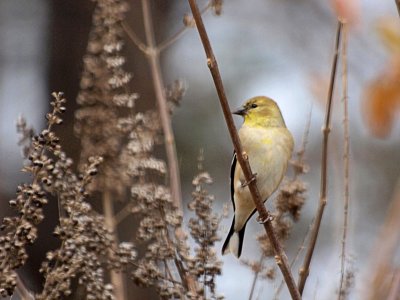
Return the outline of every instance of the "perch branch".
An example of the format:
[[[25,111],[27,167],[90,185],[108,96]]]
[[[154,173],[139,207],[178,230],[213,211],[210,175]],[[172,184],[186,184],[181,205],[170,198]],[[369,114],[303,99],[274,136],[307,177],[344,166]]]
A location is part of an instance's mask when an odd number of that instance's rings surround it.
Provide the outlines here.
[[[400,0],[395,0],[395,1],[399,15],[400,17]]]
[[[266,209],[261,198],[259,191],[256,184],[256,180],[252,180],[253,176],[254,176],[250,168],[248,158],[243,151],[238,134],[235,127],[221,78],[216,60],[206,31],[202,19],[201,15],[195,0],[188,0],[195,20],[196,24],[207,58],[207,63],[214,81],[229,132],[233,143],[237,158],[245,176],[250,191],[261,220],[265,220],[264,227],[272,245],[275,253],[276,262],[281,270],[290,293],[293,299],[301,299],[301,297],[290,270],[288,260],[276,235],[273,228],[270,214]]]
[[[321,165],[321,178],[320,197],[318,209],[312,226],[310,239],[303,264],[299,272],[299,281],[298,286],[301,294],[303,293],[304,287],[309,273],[311,261],[314,251],[323,215],[324,209],[327,203],[327,169],[328,147],[328,140],[330,129],[330,125],[332,102],[336,73],[342,29],[342,23],[339,19],[337,26],[335,50],[333,58],[331,74],[327,101],[326,105],[325,120],[323,128],[322,152]]]

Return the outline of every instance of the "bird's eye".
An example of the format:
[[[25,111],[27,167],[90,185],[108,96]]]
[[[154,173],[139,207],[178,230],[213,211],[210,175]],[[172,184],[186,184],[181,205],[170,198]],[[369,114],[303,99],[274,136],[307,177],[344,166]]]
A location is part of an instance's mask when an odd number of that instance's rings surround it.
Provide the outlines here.
[[[257,108],[257,104],[253,103],[251,106],[251,108]]]

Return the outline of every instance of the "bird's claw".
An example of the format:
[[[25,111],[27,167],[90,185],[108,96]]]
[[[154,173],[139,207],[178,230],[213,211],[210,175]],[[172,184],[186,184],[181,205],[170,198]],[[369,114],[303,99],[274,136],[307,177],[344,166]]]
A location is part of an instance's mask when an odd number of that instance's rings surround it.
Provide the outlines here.
[[[264,224],[268,222],[268,221],[272,221],[273,220],[273,216],[269,215],[267,217],[263,218],[260,217],[262,216],[258,216],[257,218],[257,222],[260,224]]]
[[[253,177],[248,181],[244,182],[241,184],[242,188],[243,188],[247,186],[252,182],[256,180],[257,173],[255,173],[251,176]]]

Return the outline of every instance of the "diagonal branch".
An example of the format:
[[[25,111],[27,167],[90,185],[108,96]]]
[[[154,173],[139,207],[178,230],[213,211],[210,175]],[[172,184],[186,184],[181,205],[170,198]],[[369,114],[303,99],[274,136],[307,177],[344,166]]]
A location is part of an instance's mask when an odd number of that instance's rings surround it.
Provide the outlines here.
[[[248,157],[242,148],[239,137],[234,124],[218,67],[208,36],[203,23],[201,15],[195,0],[188,0],[195,20],[197,28],[207,56],[207,63],[213,78],[227,125],[234,147],[238,161],[242,169],[246,179],[249,183],[249,188],[261,220],[264,220],[263,224],[274,250],[277,264],[281,270],[290,293],[293,299],[302,299],[297,288],[293,277],[290,270],[288,260],[276,235],[273,228],[270,214],[266,209],[260,196],[260,194],[256,184],[256,180],[252,180],[254,176],[250,168]]]
[[[159,52],[161,52],[166,49],[172,45],[177,41],[187,32],[190,27],[191,26],[185,25],[183,25],[183,27],[179,29],[176,33],[169,38],[159,44],[158,48]],[[205,6],[200,12],[202,15],[209,10],[212,6],[212,1],[209,1]]]
[[[395,1],[399,15],[400,17],[400,0],[395,0]]]
[[[332,102],[335,83],[336,73],[342,29],[343,23],[339,20],[338,20],[336,36],[335,49],[333,60],[327,101],[326,105],[325,120],[323,128],[322,152],[321,167],[321,176],[320,199],[316,215],[311,231],[311,235],[309,243],[303,264],[299,272],[299,281],[298,286],[301,294],[303,293],[304,287],[309,273],[311,261],[314,251],[323,215],[324,209],[327,203],[327,169],[328,147],[328,140],[330,129],[330,125]]]

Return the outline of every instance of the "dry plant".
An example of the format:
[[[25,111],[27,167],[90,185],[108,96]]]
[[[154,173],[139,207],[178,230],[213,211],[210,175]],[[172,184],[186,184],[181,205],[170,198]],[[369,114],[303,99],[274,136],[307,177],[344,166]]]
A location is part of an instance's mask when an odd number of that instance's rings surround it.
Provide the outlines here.
[[[48,126],[39,134],[32,137],[32,130],[28,128],[23,118],[18,121],[18,130],[22,136],[21,140],[28,143],[24,148],[28,161],[22,170],[32,174],[32,182],[23,184],[18,187],[16,199],[10,201],[10,205],[18,211],[18,216],[12,217],[6,217],[3,221],[2,229],[5,233],[0,239],[0,247],[2,262],[0,288],[2,296],[11,295],[18,282],[16,270],[24,264],[28,257],[26,250],[27,245],[34,243],[37,236],[37,225],[43,220],[44,216],[42,207],[47,204],[52,195],[58,198],[59,209],[63,211],[64,216],[60,215],[59,225],[54,230],[55,235],[62,241],[58,249],[48,252],[40,270],[44,277],[44,286],[41,292],[35,295],[35,299],[57,299],[72,293],[71,286],[72,280],[78,280],[79,284],[84,286],[88,299],[113,299],[113,287],[105,281],[104,276],[107,268],[114,268],[128,264],[135,258],[136,254],[132,244],[128,243],[113,245],[113,237],[110,231],[104,226],[104,217],[93,210],[87,199],[90,195],[88,187],[97,173],[99,165],[103,162],[103,158],[99,156],[88,157],[87,163],[82,166],[82,173],[76,174],[72,168],[73,162],[62,150],[59,139],[53,131],[53,127],[62,123],[60,114],[65,111],[65,99],[61,93],[53,93],[54,99],[51,103],[54,110],[46,115]],[[107,253],[109,249],[118,254],[108,257]],[[21,281],[19,291],[24,289]]]
[[[168,88],[164,86],[159,59],[161,48],[165,49],[172,42],[156,45],[150,5],[149,1],[143,0],[142,4],[146,43],[142,43],[131,28],[124,21],[127,4],[123,1],[98,1],[93,21],[93,28],[89,42],[82,82],[89,85],[83,85],[82,91],[78,99],[83,107],[77,112],[78,126],[83,148],[88,152],[100,152],[104,157],[104,172],[97,182],[97,190],[103,194],[103,212],[116,243],[118,239],[117,225],[133,213],[139,220],[136,239],[146,250],[131,274],[135,283],[141,286],[155,286],[162,298],[178,297],[185,294],[192,298],[196,298],[205,290],[204,286],[213,284],[214,277],[201,285],[197,283],[198,271],[194,270],[196,258],[191,256],[183,227],[183,214],[178,164],[170,118],[175,106],[179,104],[184,92],[184,86],[178,81]],[[137,93],[129,93],[128,83],[132,76],[121,68],[126,59],[120,54],[125,32],[144,53],[149,62],[156,97],[157,109],[144,112],[134,112],[134,103],[138,98]],[[117,299],[123,299],[125,291],[121,274],[111,273],[111,280],[116,291],[115,295]],[[130,191],[130,198],[119,212],[114,212],[113,204],[128,187]],[[155,147],[163,143],[166,151],[167,162],[154,155]],[[98,135],[92,134],[93,125],[98,129]],[[192,236],[197,238],[196,231],[191,230]],[[216,2],[206,6],[216,8]],[[179,35],[174,35],[172,39],[176,40]],[[169,186],[162,183],[169,182]]]
[[[4,218],[2,229],[5,233],[0,240],[2,264],[0,279],[1,296],[12,295],[16,286],[20,295],[30,295],[36,299],[57,299],[70,295],[73,283],[84,287],[86,299],[126,299],[127,284],[124,274],[128,272],[136,285],[155,287],[161,298],[218,298],[215,287],[215,277],[221,273],[221,265],[213,248],[216,241],[220,218],[217,214],[211,213],[213,198],[204,187],[213,181],[207,172],[202,172],[193,179],[193,200],[188,208],[196,213],[189,221],[190,235],[196,246],[192,250],[187,240],[188,236],[183,227],[183,215],[180,192],[179,174],[170,120],[170,116],[183,95],[185,89],[179,81],[168,87],[163,86],[159,61],[159,51],[154,43],[154,35],[148,1],[143,1],[143,11],[150,52],[149,59],[154,79],[158,110],[135,112],[135,103],[139,98],[138,94],[129,91],[128,85],[133,75],[123,69],[125,58],[122,54],[125,31],[122,24],[129,6],[125,1],[113,0],[98,0],[93,15],[93,24],[84,61],[84,65],[78,102],[82,106],[76,113],[75,133],[80,137],[82,148],[81,158],[78,167],[81,173],[77,175],[73,169],[73,163],[62,150],[59,139],[52,130],[53,126],[63,123],[59,114],[65,111],[65,100],[61,93],[54,93],[53,111],[47,115],[48,128],[35,137],[22,118],[18,124],[18,131],[22,133],[21,143],[28,142],[24,150],[30,162],[23,170],[33,174],[33,183],[19,186],[16,200],[10,200],[10,205],[18,209],[19,217]],[[49,193],[57,196],[60,213],[59,224],[53,233],[62,241],[59,248],[49,252],[41,270],[45,279],[42,291],[34,297],[17,277],[16,269],[25,263],[28,257],[25,246],[34,242],[37,234],[36,226],[45,218],[41,207],[47,203]],[[118,225],[130,215],[134,215],[139,222],[134,242],[144,249],[143,255],[139,255],[130,241],[119,242]],[[102,198],[103,208],[101,213],[94,211],[87,200],[93,194],[93,199]],[[155,156],[155,148],[164,142],[168,162]],[[219,1],[212,1],[208,6],[217,12],[221,9]],[[116,200],[125,206],[115,213]]]
[[[328,143],[333,96],[343,23],[338,21],[335,48],[322,137],[321,190],[318,209],[311,230],[304,261],[296,284],[291,268],[303,249],[303,244],[290,264],[282,245],[289,235],[294,222],[298,221],[307,189],[300,176],[307,171],[304,156],[309,132],[311,113],[307,123],[302,145],[292,165],[294,177],[285,180],[275,199],[273,213],[266,210],[256,185],[257,178],[251,171],[247,155],[243,151],[232,118],[216,60],[201,17],[209,8],[217,15],[221,14],[222,0],[211,0],[199,11],[195,0],[188,0],[194,17],[185,15],[184,26],[168,39],[157,44],[150,1],[141,0],[146,43],[141,40],[125,19],[129,8],[125,0],[94,0],[95,6],[87,49],[83,62],[83,70],[78,98],[79,108],[76,112],[75,132],[80,139],[82,150],[77,166],[63,150],[62,143],[53,128],[61,124],[66,101],[62,93],[53,93],[52,111],[46,115],[47,127],[36,135],[23,118],[18,120],[17,128],[26,163],[22,170],[31,175],[32,181],[18,186],[16,197],[9,202],[16,212],[15,216],[4,218],[1,226],[0,247],[0,297],[11,296],[16,291],[22,299],[59,299],[73,295],[76,286],[80,286],[86,299],[128,299],[127,292],[130,286],[153,287],[161,299],[221,299],[216,286],[216,277],[221,274],[222,264],[215,249],[222,215],[213,211],[214,196],[206,190],[212,182],[210,174],[202,168],[203,154],[199,159],[198,173],[192,181],[193,191],[188,206],[191,216],[185,224],[179,169],[171,118],[175,108],[179,106],[186,87],[178,80],[167,86],[161,73],[160,54],[175,42],[190,28],[197,26],[207,57],[207,63],[213,78],[238,161],[243,170],[265,231],[259,238],[262,251],[260,261],[246,263],[254,272],[252,287],[249,292],[249,299],[253,299],[256,283],[261,278],[275,278],[275,268],[267,263],[273,256],[293,300],[301,298],[309,272],[327,199]],[[43,207],[50,201],[58,201],[59,221],[53,233],[60,240],[59,247],[48,252],[40,270],[44,277],[42,290],[35,294],[27,288],[16,271],[28,260],[27,246],[35,242],[38,232],[37,228],[44,218]],[[385,259],[373,261],[379,263],[372,274],[373,296],[395,299],[400,287],[400,271],[390,265],[398,238],[394,231],[398,209],[392,209],[382,233]],[[349,194],[349,137],[347,97],[346,29],[342,53],[345,148],[344,157],[345,171],[344,226],[342,238],[341,275],[338,297],[344,300],[353,283],[354,273],[347,263],[347,241]],[[140,49],[149,64],[155,99],[141,97],[130,89],[132,74],[123,69],[126,62],[123,50],[128,40]],[[137,227],[128,241],[121,241],[120,224],[128,218],[137,222]],[[136,101],[156,102],[156,108],[145,111],[137,111]],[[103,204],[99,211],[93,208],[98,200]],[[282,284],[276,290],[275,297],[279,296]]]

